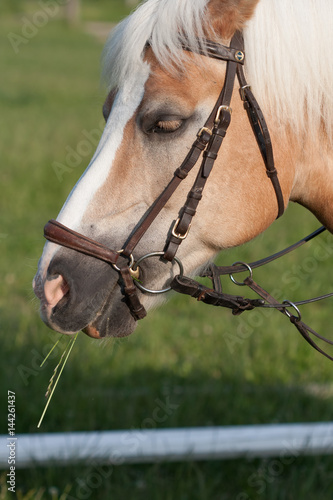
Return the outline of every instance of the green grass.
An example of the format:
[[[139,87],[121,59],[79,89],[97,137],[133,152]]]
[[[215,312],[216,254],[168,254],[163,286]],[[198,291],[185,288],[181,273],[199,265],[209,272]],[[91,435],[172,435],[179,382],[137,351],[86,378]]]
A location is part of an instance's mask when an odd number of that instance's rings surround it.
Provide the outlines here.
[[[55,15],[59,18],[65,16],[65,6],[68,2],[64,0],[2,0],[0,6],[0,15],[2,19],[10,20],[14,17],[22,22],[22,18],[31,20],[36,19],[38,24],[38,17],[35,12],[43,11],[48,13],[52,19]],[[82,22],[88,21],[109,22],[115,22],[119,21],[131,12],[135,7],[138,2],[122,0],[80,0],[79,15],[79,20]]]
[[[332,419],[332,364],[309,347],[281,314],[272,310],[263,316],[255,312],[235,318],[228,311],[210,307],[176,295],[166,306],[150,314],[129,338],[99,343],[80,334],[58,385],[40,431],[55,432],[145,428],[159,401],[168,399],[178,407],[164,422],[156,423],[156,428],[218,425],[241,425],[263,423],[328,421]],[[0,378],[1,382],[0,433],[7,434],[7,390],[16,392],[16,433],[35,433],[45,403],[44,396],[49,380],[61,354],[59,347],[41,369],[38,365],[59,336],[47,329],[38,317],[38,305],[31,290],[31,283],[43,246],[42,227],[48,219],[57,215],[68,193],[89,161],[90,153],[58,179],[53,167],[54,160],[65,165],[68,147],[75,151],[84,137],[83,132],[99,128],[104,93],[99,84],[99,62],[102,45],[76,28],[71,30],[61,21],[50,22],[15,55],[7,39],[8,32],[19,32],[20,21],[0,22],[5,50],[0,51],[0,65],[7,70],[0,82],[0,144],[2,164],[0,179],[2,190],[0,201],[0,321],[1,349]],[[22,500],[64,500],[72,498],[108,499],[199,500],[330,500],[333,494],[332,457],[295,457],[287,463],[265,460],[237,460],[171,464],[125,465],[103,470],[95,466],[17,470],[17,499]],[[263,270],[255,271],[257,281],[282,297],[296,300],[331,290],[332,237],[324,234],[319,240]],[[221,255],[218,261],[229,264],[236,260],[254,260],[292,243],[319,225],[303,208],[292,206],[286,215],[252,243]],[[331,327],[331,302],[302,307],[305,322],[327,335]],[[7,490],[4,470],[0,476],[0,500],[14,498]],[[62,350],[68,339],[62,338]],[[226,290],[232,286],[226,279]]]
[[[134,9],[135,5],[134,0],[131,5],[131,3],[124,0],[99,0],[95,1],[87,0],[82,0],[82,10],[81,12],[82,20],[93,21],[111,21],[113,22],[121,20],[124,17],[129,14],[130,11]]]

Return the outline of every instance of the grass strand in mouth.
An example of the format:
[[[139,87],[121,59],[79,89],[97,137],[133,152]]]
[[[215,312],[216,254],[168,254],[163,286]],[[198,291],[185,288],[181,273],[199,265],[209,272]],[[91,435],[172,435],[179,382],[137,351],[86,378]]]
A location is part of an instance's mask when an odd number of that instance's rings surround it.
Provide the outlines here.
[[[43,366],[53,351],[60,341],[60,337],[57,341],[46,356],[42,363],[41,362],[40,369]]]
[[[45,398],[48,398],[51,392],[51,390],[55,376],[56,376],[58,369],[61,364],[64,357],[70,345],[72,338],[67,345],[63,353],[62,354],[60,359],[59,362],[55,368],[51,377],[49,383],[47,390],[45,394]]]
[[[41,425],[53,395],[63,370],[66,364],[72,349],[77,338],[79,331],[75,336],[71,338],[66,347],[62,355],[58,364],[55,368],[52,376],[49,383],[45,397],[48,398],[43,412],[41,417],[36,428],[40,428]],[[61,367],[59,374],[55,382],[52,391],[51,389],[53,382],[55,376],[60,365]],[[55,345],[51,350],[45,359],[42,364],[43,365],[47,358],[50,354],[59,341]],[[64,357],[67,352],[66,358]],[[65,360],[62,362],[63,358]]]

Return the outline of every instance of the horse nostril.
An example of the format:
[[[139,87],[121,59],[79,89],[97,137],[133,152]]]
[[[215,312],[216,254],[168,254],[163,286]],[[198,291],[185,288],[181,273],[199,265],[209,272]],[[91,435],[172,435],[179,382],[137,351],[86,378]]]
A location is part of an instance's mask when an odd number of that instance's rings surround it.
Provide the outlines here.
[[[52,308],[57,305],[62,298],[69,292],[69,287],[66,281],[61,274],[50,276],[46,279],[44,286],[44,293],[45,299],[48,305]]]

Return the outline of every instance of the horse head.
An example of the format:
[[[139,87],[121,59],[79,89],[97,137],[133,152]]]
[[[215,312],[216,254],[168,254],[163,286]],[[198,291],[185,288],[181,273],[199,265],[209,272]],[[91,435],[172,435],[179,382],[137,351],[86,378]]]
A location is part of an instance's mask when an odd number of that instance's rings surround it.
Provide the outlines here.
[[[137,318],[130,312],[124,291],[126,276],[118,272],[125,263],[134,272],[133,263],[140,261],[139,280],[148,289],[157,290],[166,289],[180,262],[188,275],[193,275],[207,264],[221,250],[247,242],[265,230],[276,219],[278,207],[272,184],[262,163],[262,157],[239,95],[234,91],[227,112],[232,121],[202,195],[200,203],[195,206],[196,214],[185,233],[178,228],[176,220],[184,214],[180,212],[195,181],[197,171],[192,169],[171,194],[129,251],[134,238],[177,169],[191,153],[194,141],[199,142],[226,80],[227,61],[210,56],[207,40],[225,47],[238,31],[244,33],[246,58],[245,69],[251,79],[253,89],[264,85],[267,96],[262,100],[273,140],[277,145],[275,157],[282,197],[286,206],[289,199],[301,202],[327,222],[327,217],[310,195],[306,197],[297,180],[299,160],[305,153],[303,142],[294,140],[296,133],[291,126],[275,116],[277,112],[271,97],[277,89],[267,90],[273,73],[256,73],[256,52],[266,54],[266,64],[272,64],[265,51],[270,30],[276,21],[266,0],[240,0],[195,0],[169,1],[148,0],[118,26],[107,43],[104,54],[104,71],[109,90],[103,109],[106,125],[97,149],[88,167],[73,189],[57,218],[59,225],[70,229],[72,237],[84,236],[87,242],[98,242],[99,248],[113,249],[110,258],[96,258],[90,253],[59,245],[57,239],[46,242],[34,283],[35,294],[41,299],[41,317],[52,329],[69,334],[82,330],[95,338],[129,335],[135,328]],[[162,302],[161,296],[137,290],[140,302],[147,311]],[[175,240],[181,240],[175,261],[173,252],[169,259],[159,258],[172,234]],[[289,147],[279,145],[285,136],[288,140]],[[304,137],[305,131],[300,127],[297,134]],[[152,252],[156,252],[153,257],[141,259]]]

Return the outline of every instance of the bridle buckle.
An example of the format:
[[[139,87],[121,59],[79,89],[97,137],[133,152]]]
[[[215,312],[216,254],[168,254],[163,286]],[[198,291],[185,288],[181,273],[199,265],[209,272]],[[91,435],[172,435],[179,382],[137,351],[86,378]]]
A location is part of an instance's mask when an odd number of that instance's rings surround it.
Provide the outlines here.
[[[246,89],[251,90],[251,86],[249,85],[246,85],[242,86],[239,90],[240,96],[242,101],[246,101],[247,99],[245,92]]]
[[[222,111],[227,111],[230,115],[231,117],[232,112],[232,108],[229,106],[226,105],[222,105],[218,108],[214,122],[216,124],[214,125],[218,125],[220,121],[220,118]]]
[[[210,136],[212,136],[212,131],[210,128],[206,127],[203,127],[198,131],[197,136],[199,138],[201,138],[204,132],[208,134]]]
[[[191,227],[191,222],[189,225],[185,234],[184,235],[180,233],[176,232],[180,221],[180,218],[178,218],[175,223],[172,230],[171,234],[176,238],[182,240],[186,239],[186,238],[188,235],[189,231]]]

